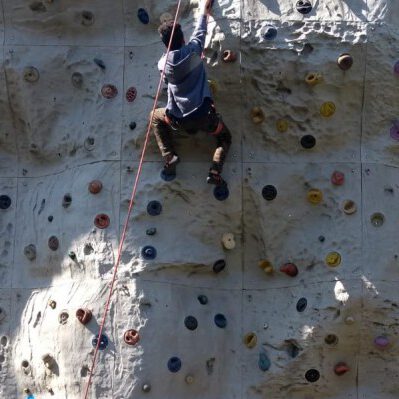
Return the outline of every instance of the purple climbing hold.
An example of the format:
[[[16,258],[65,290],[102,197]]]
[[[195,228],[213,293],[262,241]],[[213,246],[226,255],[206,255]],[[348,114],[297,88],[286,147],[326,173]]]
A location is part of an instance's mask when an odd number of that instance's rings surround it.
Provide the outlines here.
[[[397,140],[399,141],[399,120],[398,120],[394,122],[393,125],[390,130],[390,135],[392,139]]]
[[[379,336],[375,338],[374,341],[375,346],[379,348],[380,349],[384,349],[388,347],[389,345],[389,341],[387,337],[383,336]]]
[[[394,66],[394,71],[395,75],[399,77],[399,61],[397,61]]]

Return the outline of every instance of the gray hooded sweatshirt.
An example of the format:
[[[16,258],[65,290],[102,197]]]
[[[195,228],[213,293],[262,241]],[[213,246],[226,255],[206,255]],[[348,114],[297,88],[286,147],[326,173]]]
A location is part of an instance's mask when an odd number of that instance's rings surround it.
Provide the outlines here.
[[[177,50],[170,51],[166,64],[165,73],[165,81],[168,86],[168,100],[167,109],[168,113],[177,118],[183,118],[192,115],[198,116],[196,112],[201,106],[206,98],[212,98],[206,75],[205,68],[201,57],[205,44],[205,40],[207,32],[207,19],[206,15],[202,15],[199,20],[189,43]],[[158,68],[161,72],[165,65],[166,54],[164,54],[158,64]]]

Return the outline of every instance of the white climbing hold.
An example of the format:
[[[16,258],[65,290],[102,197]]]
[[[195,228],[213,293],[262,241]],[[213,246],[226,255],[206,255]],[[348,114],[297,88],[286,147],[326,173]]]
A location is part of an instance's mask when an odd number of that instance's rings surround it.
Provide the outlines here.
[[[222,243],[224,248],[228,250],[230,250],[234,249],[236,245],[234,235],[231,233],[224,233],[222,237]]]

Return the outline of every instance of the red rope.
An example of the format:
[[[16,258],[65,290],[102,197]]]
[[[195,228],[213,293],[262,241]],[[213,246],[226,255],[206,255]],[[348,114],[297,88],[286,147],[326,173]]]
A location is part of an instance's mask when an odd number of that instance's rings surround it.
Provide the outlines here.
[[[102,321],[98,334],[98,341],[95,349],[91,368],[88,381],[85,390],[84,399],[88,398],[89,391],[96,364],[97,357],[101,340],[100,340],[104,327],[109,308],[110,303],[114,288],[121,257],[122,250],[126,235],[130,217],[133,209],[135,198],[143,166],[144,158],[149,139],[152,124],[154,116],[154,112],[156,108],[165,74],[165,67],[164,67],[162,71],[150,119],[147,130],[139,164],[132,192],[127,215],[121,237],[116,260],[114,267],[113,277],[110,286],[109,294],[107,300],[104,310]],[[170,50],[180,8],[182,0],[179,0],[177,8],[171,35],[165,59],[165,66]]]

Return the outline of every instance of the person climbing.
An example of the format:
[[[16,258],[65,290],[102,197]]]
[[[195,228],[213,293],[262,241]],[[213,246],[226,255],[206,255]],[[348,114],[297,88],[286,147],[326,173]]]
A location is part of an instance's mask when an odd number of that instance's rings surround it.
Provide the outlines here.
[[[224,163],[231,144],[231,133],[223,121],[221,115],[216,112],[206,75],[205,67],[201,57],[205,46],[208,15],[211,9],[213,0],[201,0],[200,10],[201,14],[193,34],[188,44],[185,44],[184,35],[180,24],[176,24],[174,33],[171,40],[174,22],[172,21],[163,22],[158,30],[162,41],[167,48],[171,41],[171,47],[167,61],[165,53],[157,64],[161,73],[165,67],[165,82],[168,87],[168,102],[166,108],[159,108],[154,111],[152,121],[152,127],[160,150],[165,162],[162,174],[165,179],[172,178],[176,175],[176,167],[180,160],[174,148],[173,132],[182,129],[190,133],[202,130],[209,133],[215,137],[217,145],[207,179],[207,183],[218,185],[226,184],[221,175]]]

